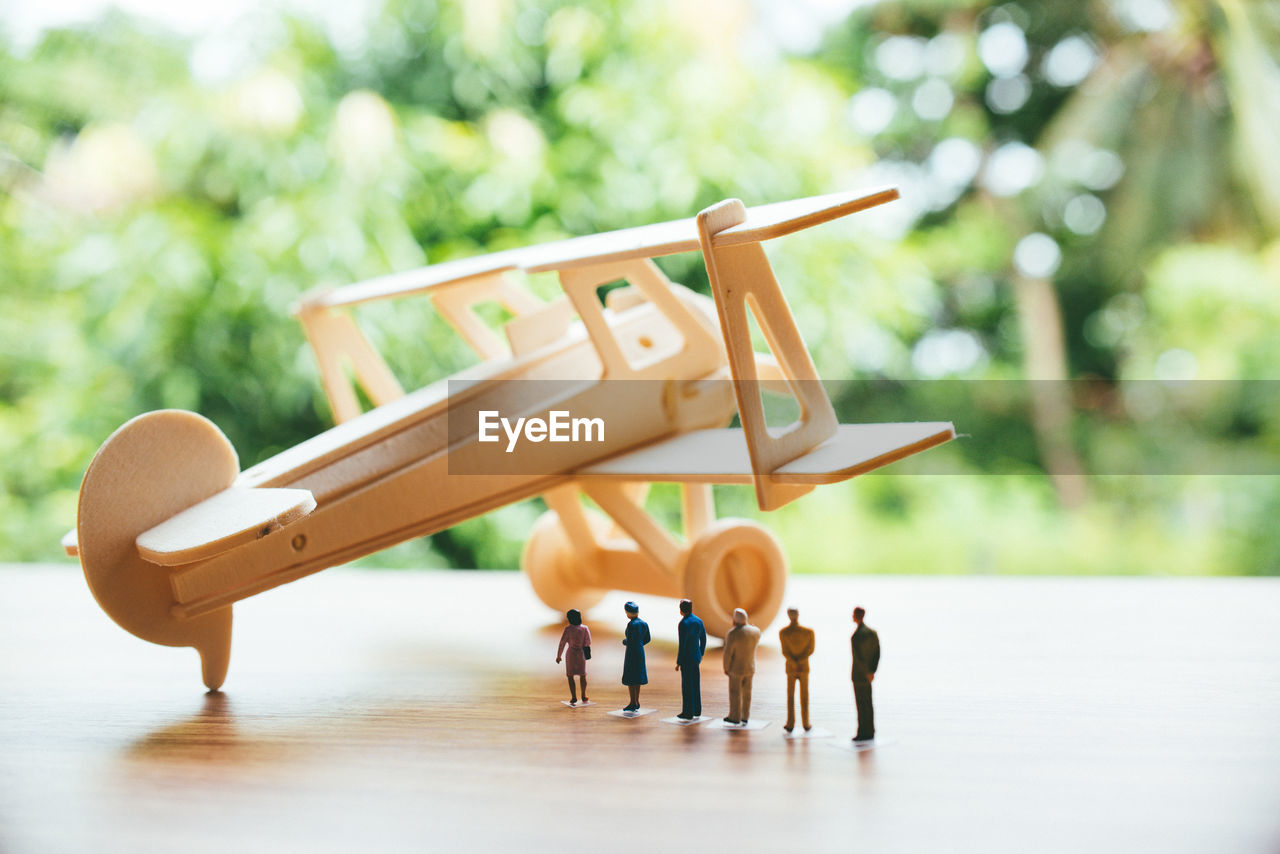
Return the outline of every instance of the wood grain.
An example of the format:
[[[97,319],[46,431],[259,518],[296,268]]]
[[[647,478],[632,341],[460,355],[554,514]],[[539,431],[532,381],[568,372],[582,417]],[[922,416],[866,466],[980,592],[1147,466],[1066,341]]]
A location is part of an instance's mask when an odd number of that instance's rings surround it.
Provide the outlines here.
[[[300,310],[340,306],[442,290],[509,270],[521,269],[529,273],[557,271],[614,262],[657,257],[699,249],[699,240],[694,217],[650,224],[444,262],[418,269],[395,273],[336,289],[310,294],[299,306]],[[747,219],[721,235],[716,244],[739,245],[777,238],[898,199],[899,193],[893,187],[849,191],[772,203],[746,208]]]
[[[135,541],[140,555],[145,559],[160,566],[177,566],[214,556],[286,526],[314,510],[317,503],[309,490],[250,488],[232,486],[173,516],[137,536]]]
[[[752,484],[754,475],[744,431],[737,428],[710,428],[687,433],[590,465],[575,474],[588,477],[598,475],[644,482],[711,483]],[[903,422],[874,424],[839,424],[835,434],[807,453],[778,467],[769,478],[780,483],[836,483],[868,472],[955,438],[952,422]]]
[[[773,723],[747,734],[662,724],[679,707],[679,682],[673,667],[676,610],[669,600],[638,599],[654,634],[643,701],[662,713],[631,721],[607,716],[627,695],[620,684],[622,596],[610,593],[591,613],[590,710],[565,709],[563,667],[553,663],[560,626],[514,573],[378,572],[335,570],[238,605],[231,675],[223,694],[202,693],[193,651],[147,645],[115,627],[94,605],[75,567],[0,567],[0,850],[8,854],[96,851],[726,851],[1276,851],[1280,841],[1280,584],[1274,579],[1181,580],[801,577],[792,580],[788,596],[818,635],[811,679],[813,722],[846,740],[853,730],[848,644],[850,606],[863,603],[885,649],[875,688],[879,734],[893,743],[862,755],[835,748],[831,740],[783,741],[783,676],[775,624],[759,650],[752,716]],[[704,712],[723,716],[727,697],[716,648],[703,664]]]

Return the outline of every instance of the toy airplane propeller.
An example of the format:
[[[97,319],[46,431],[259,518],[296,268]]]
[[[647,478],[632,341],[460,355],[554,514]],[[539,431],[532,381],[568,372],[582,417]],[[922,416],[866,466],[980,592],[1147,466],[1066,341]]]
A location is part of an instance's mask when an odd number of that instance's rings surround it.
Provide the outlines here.
[[[712,634],[723,635],[737,606],[766,626],[780,609],[787,563],[775,536],[753,521],[715,518],[711,483],[753,484],[761,510],[779,508],[820,484],[842,481],[954,438],[952,423],[839,424],[760,243],[893,200],[893,189],[868,193],[842,193],[750,208],[730,199],[686,219],[443,263],[307,297],[296,310],[314,350],[337,426],[244,471],[223,432],[195,413],[167,409],[135,417],[108,438],[90,464],[81,485],[76,528],[62,541],[67,553],[78,556],[94,597],[116,623],[149,642],[198,649],[206,686],[217,689],[230,662],[231,603],[411,538],[427,535],[503,505],[541,494],[550,509],[532,528],[521,562],[539,598],[556,610],[587,609],[611,589],[692,598]],[[422,293],[483,360],[469,371],[406,394],[343,306]],[[669,281],[651,258],[701,249],[714,300]],[[647,484],[658,480],[682,486],[683,536],[676,538],[643,509]],[[601,427],[591,441],[540,441],[565,413],[597,415]],[[794,394],[801,416],[782,431],[767,427],[760,387]],[[544,303],[509,273],[557,272],[563,295]],[[500,337],[473,309],[497,301],[511,314]],[[752,349],[748,310],[763,332],[773,355]],[[346,367],[376,406],[363,413]],[[602,306],[597,288],[623,279],[629,286],[609,291]],[[485,433],[502,417],[511,441]],[[608,518],[583,506],[580,493],[590,498]],[[510,423],[526,425],[522,444]],[[725,429],[736,412],[742,429]]]

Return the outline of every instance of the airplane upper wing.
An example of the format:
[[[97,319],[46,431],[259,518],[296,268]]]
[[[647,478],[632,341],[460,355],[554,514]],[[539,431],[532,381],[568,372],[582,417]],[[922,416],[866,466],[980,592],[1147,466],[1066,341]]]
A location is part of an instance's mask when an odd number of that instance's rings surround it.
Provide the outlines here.
[[[746,221],[719,232],[712,238],[715,246],[728,246],[777,238],[900,198],[896,187],[873,191],[849,191],[785,201],[745,208]]]
[[[590,265],[614,262],[644,257],[658,257],[699,249],[696,222],[694,218],[678,220],[583,236],[531,247],[522,252],[522,269],[531,273],[555,271]]]
[[[627,481],[696,482],[751,484],[754,474],[744,434],[739,428],[697,430],[677,436],[578,470],[573,476],[598,476]],[[956,438],[951,422],[907,422],[874,424],[841,424],[834,435],[809,452],[769,473],[775,483],[820,484],[840,482]]]
[[[386,275],[322,293],[308,299],[330,307],[346,305],[420,293],[444,286],[481,278],[500,272],[519,268],[519,250],[508,250],[499,252],[457,259],[417,269]]]
[[[680,220],[585,236],[520,250],[520,268],[530,273],[561,270],[588,265],[616,262],[642,257],[655,257],[700,249],[696,218]],[[899,198],[898,190],[891,188],[873,191],[849,191],[746,208],[746,221],[714,236],[715,245],[736,245],[776,238]]]
[[[657,257],[700,249],[696,218],[685,218],[453,260],[372,279],[308,297],[304,302],[334,307],[425,292],[478,279],[509,270],[537,273],[643,258]],[[746,221],[714,235],[714,244],[730,246],[776,238],[897,199],[897,189],[885,189],[848,191],[746,208]]]

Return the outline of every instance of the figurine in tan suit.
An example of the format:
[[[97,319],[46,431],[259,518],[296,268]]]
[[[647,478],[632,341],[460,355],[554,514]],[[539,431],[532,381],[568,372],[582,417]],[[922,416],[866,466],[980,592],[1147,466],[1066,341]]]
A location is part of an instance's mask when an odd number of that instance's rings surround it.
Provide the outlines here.
[[[785,661],[787,680],[787,719],[784,729],[788,733],[793,730],[795,723],[795,692],[798,683],[802,725],[806,732],[810,730],[808,682],[809,672],[809,658],[815,650],[815,636],[813,630],[798,624],[799,609],[792,607],[786,611],[791,623],[780,630],[780,642]]]
[[[734,625],[725,636],[723,651],[723,665],[729,681],[729,715],[724,719],[725,723],[746,725],[749,718],[753,677],[755,668],[755,651],[761,635],[759,628],[747,624],[747,613],[739,607],[733,614]]]

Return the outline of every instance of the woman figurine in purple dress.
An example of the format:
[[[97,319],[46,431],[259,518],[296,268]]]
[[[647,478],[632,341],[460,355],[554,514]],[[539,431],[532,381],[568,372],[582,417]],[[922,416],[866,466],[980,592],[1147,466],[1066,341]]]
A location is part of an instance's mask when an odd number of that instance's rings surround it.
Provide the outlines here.
[[[588,627],[582,624],[581,614],[576,608],[566,612],[569,625],[564,628],[558,647],[556,663],[560,663],[563,656],[571,696],[570,705],[577,705],[577,693],[575,689],[574,676],[578,677],[581,687],[582,703],[590,702],[587,695],[586,664],[591,642],[591,637]]]

